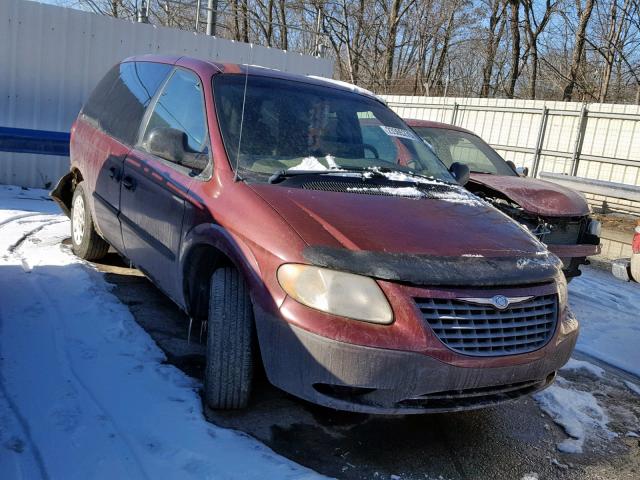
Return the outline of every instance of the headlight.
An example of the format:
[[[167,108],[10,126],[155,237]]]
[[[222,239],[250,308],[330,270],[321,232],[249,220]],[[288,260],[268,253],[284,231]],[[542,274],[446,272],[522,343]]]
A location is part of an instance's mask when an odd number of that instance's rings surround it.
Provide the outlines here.
[[[567,282],[565,278],[564,274],[559,274],[556,281],[558,293],[558,298],[559,310],[562,311],[562,309],[568,306],[568,293]]]
[[[373,278],[313,266],[298,264],[284,264],[277,270],[277,277],[281,286],[287,294],[302,304],[321,311],[358,320],[381,324],[390,324],[393,320],[393,314],[390,306],[385,296]]]
[[[601,233],[601,222],[596,220],[590,220],[589,224],[588,225],[588,233],[595,236],[600,237]]]

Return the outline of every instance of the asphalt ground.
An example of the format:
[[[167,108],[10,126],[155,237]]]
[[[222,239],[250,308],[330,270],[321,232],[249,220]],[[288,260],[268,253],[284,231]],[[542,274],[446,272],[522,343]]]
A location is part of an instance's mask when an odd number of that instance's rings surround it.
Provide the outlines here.
[[[262,374],[258,376],[250,406],[242,411],[224,412],[203,408],[206,418],[217,425],[235,429],[258,439],[280,454],[328,476],[343,479],[588,479],[640,479],[640,441],[626,433],[640,431],[640,398],[625,387],[623,381],[630,378],[622,372],[599,363],[607,369],[602,380],[582,370],[561,372],[570,387],[591,392],[610,415],[609,427],[618,436],[595,435],[588,438],[582,454],[567,454],[557,451],[556,444],[567,438],[566,433],[541,410],[534,399],[528,398],[482,410],[458,413],[397,416],[379,416],[338,412],[302,401],[271,386]],[[137,270],[129,268],[116,253],[109,253],[105,259],[95,265],[114,286],[113,293],[129,308],[136,320],[167,354],[167,361],[194,378],[201,379],[204,366],[204,339],[195,327],[188,339],[188,318]]]

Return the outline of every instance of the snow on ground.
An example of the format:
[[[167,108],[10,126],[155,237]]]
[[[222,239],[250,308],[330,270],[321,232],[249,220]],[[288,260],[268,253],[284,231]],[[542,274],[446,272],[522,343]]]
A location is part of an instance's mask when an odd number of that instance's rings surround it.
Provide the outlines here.
[[[205,421],[195,382],[172,366],[164,364],[164,354],[134,320],[127,308],[114,297],[99,273],[74,257],[61,241],[69,236],[69,223],[44,191],[0,186],[0,478],[62,478],[66,479],[161,478],[313,478],[317,475],[277,455],[262,444],[240,433],[217,427]]]
[[[560,369],[563,370],[584,371],[589,373],[595,376],[595,377],[602,378],[605,372],[602,368],[589,362],[576,359],[572,358]]]
[[[640,395],[640,386],[630,381],[625,380],[624,382],[627,387],[632,391],[637,394]]]
[[[558,450],[567,453],[581,453],[586,438],[593,435],[598,436],[604,435],[609,438],[616,436],[616,434],[608,430],[607,425],[609,421],[607,414],[598,403],[593,395],[589,392],[582,391],[571,388],[563,378],[559,377],[554,385],[534,396],[540,406],[555,422],[561,426],[570,437],[557,445]]]
[[[137,477],[170,478],[312,478],[315,474],[273,453],[265,446],[241,434],[211,425],[203,419],[197,384],[173,367],[164,364],[164,354],[135,322],[127,308],[114,297],[99,273],[73,256],[60,242],[69,236],[69,223],[44,191],[0,186],[0,478],[124,478]],[[577,349],[640,376],[640,324],[637,320],[640,303],[640,286],[619,281],[607,273],[588,268],[570,284],[570,303],[582,326]],[[558,445],[561,450],[579,452],[590,434],[612,436],[607,427],[608,418],[591,393],[576,390],[560,377],[557,383],[535,397],[541,406],[572,437]],[[585,370],[599,378],[604,373],[598,366],[572,359],[564,369]],[[638,384],[626,381],[628,388],[640,394]]]
[[[577,345],[578,350],[636,375],[640,375],[640,321],[640,287],[636,284],[621,282],[607,272],[583,267],[583,275],[573,280],[569,285],[569,299],[571,307],[580,322],[580,333]],[[556,384],[534,396],[539,405],[557,423],[562,426],[570,437],[557,445],[559,450],[568,453],[580,453],[586,440],[590,437],[609,437],[616,435],[607,429],[608,416],[591,393],[574,389],[565,380],[560,377]],[[601,379],[605,373],[603,369],[589,362],[572,359],[561,370],[585,371]],[[632,390],[634,389],[627,380],[626,385]]]
[[[571,307],[580,322],[581,328],[577,346],[578,350],[636,375],[640,376],[640,300],[640,284],[619,281],[608,272],[582,266],[583,275],[574,279],[569,285],[569,299]]]

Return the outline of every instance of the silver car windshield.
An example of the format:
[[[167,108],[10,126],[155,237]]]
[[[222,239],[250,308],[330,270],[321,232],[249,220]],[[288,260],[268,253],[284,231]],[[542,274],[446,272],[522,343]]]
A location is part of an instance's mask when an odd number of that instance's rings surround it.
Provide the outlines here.
[[[310,171],[349,169],[391,169],[434,178],[447,182],[455,182],[447,168],[413,131],[394,113],[381,102],[368,96],[331,87],[258,75],[232,74],[221,74],[214,77],[213,86],[217,115],[227,154],[234,170],[241,175],[248,174],[259,181],[266,180],[276,172],[297,170]]]

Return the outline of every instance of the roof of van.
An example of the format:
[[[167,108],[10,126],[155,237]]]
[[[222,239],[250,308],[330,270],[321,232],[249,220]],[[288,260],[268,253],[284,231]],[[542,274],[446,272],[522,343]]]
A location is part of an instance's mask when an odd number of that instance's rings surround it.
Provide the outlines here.
[[[132,56],[122,62],[139,61],[162,63],[183,66],[195,70],[204,75],[208,74],[212,75],[218,73],[241,74],[249,73],[253,75],[276,78],[301,82],[329,87],[360,94],[373,98],[383,103],[385,102],[372,92],[365,89],[349,83],[324,77],[309,75],[296,74],[282,71],[257,65],[252,65],[222,62],[217,62],[184,56],[157,55],[149,54],[148,55]]]

